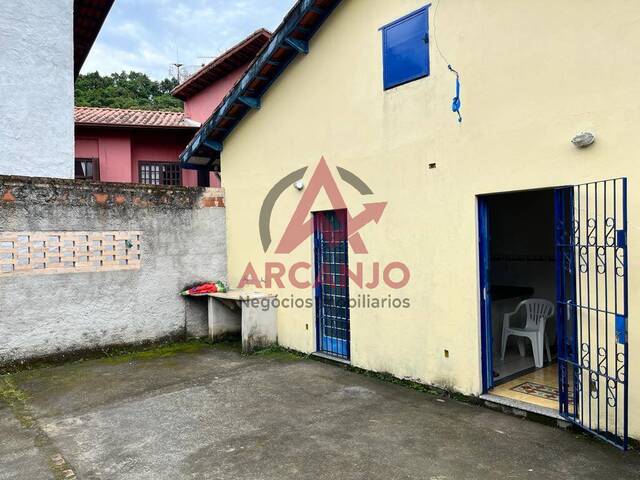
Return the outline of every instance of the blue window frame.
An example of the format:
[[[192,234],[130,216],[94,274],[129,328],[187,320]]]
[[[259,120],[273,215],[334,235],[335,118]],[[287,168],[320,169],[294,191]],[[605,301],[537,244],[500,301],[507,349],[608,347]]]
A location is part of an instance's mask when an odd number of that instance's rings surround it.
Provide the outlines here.
[[[428,5],[382,27],[383,39],[383,55],[384,89],[387,90],[417,79],[430,76],[429,55],[428,12]]]

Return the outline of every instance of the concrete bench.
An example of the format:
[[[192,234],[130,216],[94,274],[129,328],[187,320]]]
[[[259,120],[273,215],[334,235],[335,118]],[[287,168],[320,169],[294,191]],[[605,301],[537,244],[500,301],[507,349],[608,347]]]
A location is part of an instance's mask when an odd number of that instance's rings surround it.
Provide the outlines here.
[[[249,292],[233,290],[225,293],[217,293],[190,295],[194,297],[208,297],[208,325],[209,337],[212,341],[231,333],[241,333],[243,352],[250,352],[277,344],[277,308],[272,304],[277,295],[255,292]]]

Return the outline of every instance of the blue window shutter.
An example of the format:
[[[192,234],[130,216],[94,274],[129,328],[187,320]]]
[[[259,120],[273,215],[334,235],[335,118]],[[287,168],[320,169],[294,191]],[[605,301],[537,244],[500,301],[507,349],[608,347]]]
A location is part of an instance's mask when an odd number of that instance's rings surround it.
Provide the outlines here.
[[[383,54],[384,88],[388,89],[429,75],[429,48],[428,25],[428,8],[425,7],[383,27]]]

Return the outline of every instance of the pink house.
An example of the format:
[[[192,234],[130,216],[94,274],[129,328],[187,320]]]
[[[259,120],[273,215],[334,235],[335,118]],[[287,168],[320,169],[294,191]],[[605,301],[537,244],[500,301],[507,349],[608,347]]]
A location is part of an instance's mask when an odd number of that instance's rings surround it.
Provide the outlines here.
[[[217,166],[212,166],[210,171],[180,169],[178,157],[201,125],[210,115],[233,86],[269,39],[271,35],[268,31],[260,29],[215,59],[173,90],[172,95],[184,101],[184,113],[88,107],[75,107],[75,178],[107,182],[117,182],[165,185],[201,186],[220,186],[220,176],[214,172]]]
[[[197,171],[180,169],[177,162],[177,156],[192,137],[200,124],[185,117],[183,113],[85,107],[75,107],[75,178],[109,182],[141,183],[198,186]]]
[[[198,122],[202,123],[206,121],[229,91],[235,84],[271,37],[271,33],[263,28],[252,34],[205,66],[173,90],[172,95],[184,101],[184,111],[186,116]]]

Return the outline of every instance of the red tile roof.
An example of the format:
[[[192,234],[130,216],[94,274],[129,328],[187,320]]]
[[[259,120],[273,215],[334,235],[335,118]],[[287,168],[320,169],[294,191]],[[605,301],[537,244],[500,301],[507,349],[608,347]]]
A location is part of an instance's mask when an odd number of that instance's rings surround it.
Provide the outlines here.
[[[203,67],[182,83],[173,89],[172,95],[182,100],[186,100],[243,65],[246,65],[252,62],[256,56],[268,42],[273,34],[267,30],[262,28],[253,33]]]
[[[107,126],[124,127],[147,128],[189,128],[194,129],[200,127],[199,123],[188,118],[181,112],[176,112],[141,110],[108,108],[98,107],[75,107],[74,114],[75,124],[81,126]]]

